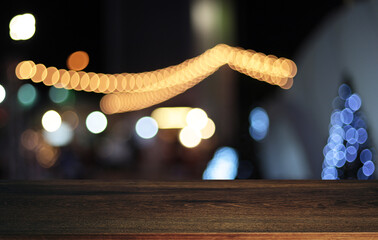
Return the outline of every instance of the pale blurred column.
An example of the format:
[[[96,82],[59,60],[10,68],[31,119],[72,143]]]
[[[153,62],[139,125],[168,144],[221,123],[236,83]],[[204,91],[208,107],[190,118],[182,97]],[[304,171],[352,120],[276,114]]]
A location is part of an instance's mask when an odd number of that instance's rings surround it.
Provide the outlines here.
[[[206,79],[191,91],[197,91],[194,95],[199,97],[194,102],[206,110],[215,123],[217,127],[216,131],[221,144],[231,144],[235,134],[238,120],[237,97],[236,73],[227,66],[224,66],[215,73]],[[233,45],[235,34],[234,3],[230,0],[193,0],[191,3],[190,15],[193,34],[193,50],[195,56],[220,43]]]

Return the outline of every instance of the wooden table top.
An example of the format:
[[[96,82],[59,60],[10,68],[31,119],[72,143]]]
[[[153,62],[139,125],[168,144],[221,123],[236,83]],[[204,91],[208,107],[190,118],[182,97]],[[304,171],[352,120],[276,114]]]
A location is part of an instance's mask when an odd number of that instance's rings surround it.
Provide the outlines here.
[[[61,181],[0,181],[0,238],[16,239],[21,237],[32,239],[66,238],[96,239],[275,239],[378,239],[378,181],[269,181],[265,180],[235,181],[199,181],[177,182],[125,181],[63,180]]]

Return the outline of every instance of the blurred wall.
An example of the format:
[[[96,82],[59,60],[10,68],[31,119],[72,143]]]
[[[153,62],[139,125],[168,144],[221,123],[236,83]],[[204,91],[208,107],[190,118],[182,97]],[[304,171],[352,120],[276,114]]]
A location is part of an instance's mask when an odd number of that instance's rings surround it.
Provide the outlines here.
[[[271,129],[272,137],[267,139],[263,151],[267,157],[268,163],[270,158],[267,154],[276,143],[274,135],[286,135],[288,138],[282,138],[292,142],[292,152],[304,152],[302,174],[295,175],[290,168],[278,170],[282,164],[275,164],[276,170],[272,169],[271,173],[277,172],[281,174],[271,175],[272,178],[283,178],[294,176],[299,178],[320,177],[323,158],[322,150],[327,142],[328,134],[328,128],[332,111],[332,100],[337,96],[338,88],[347,75],[350,79],[355,92],[361,96],[362,102],[362,110],[367,118],[369,139],[376,149],[378,134],[378,126],[375,124],[378,118],[378,98],[377,94],[378,86],[378,1],[365,1],[345,6],[328,17],[324,21],[308,40],[300,49],[295,60],[298,67],[298,71],[293,87],[278,100],[278,105],[285,109],[279,116],[283,119],[281,125],[285,125],[286,133],[278,134],[279,130]],[[286,164],[296,165],[287,153],[288,158],[274,161],[290,161]],[[276,152],[275,156],[284,154],[284,150]],[[310,168],[310,172],[306,171],[306,166]],[[298,141],[290,140],[290,138],[298,139]]]

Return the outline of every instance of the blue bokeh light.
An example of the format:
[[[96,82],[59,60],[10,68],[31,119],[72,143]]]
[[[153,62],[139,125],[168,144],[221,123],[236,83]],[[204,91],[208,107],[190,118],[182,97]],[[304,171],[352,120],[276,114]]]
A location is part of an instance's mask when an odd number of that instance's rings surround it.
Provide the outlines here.
[[[249,116],[249,120],[250,124],[249,130],[251,137],[257,141],[260,141],[265,138],[268,132],[269,128],[269,117],[267,113],[264,109],[260,107],[255,107],[251,112]]]
[[[346,153],[345,155],[346,161],[351,162],[355,161],[355,160],[357,156],[357,149],[353,146],[348,146],[346,149]]]
[[[358,139],[357,137],[357,142],[360,144],[362,144],[366,142],[368,137],[368,136],[367,132],[365,128],[359,128],[357,131]]]
[[[367,126],[365,122],[362,117],[361,117],[357,115],[355,115],[354,122],[355,129],[356,128],[365,128],[366,130]]]
[[[338,178],[338,173],[336,168],[334,167],[327,167],[323,169],[321,176],[323,180],[334,180]]]
[[[366,179],[370,178],[363,173],[363,168],[360,168],[357,173],[357,179],[360,180],[368,180]]]
[[[342,123],[340,115],[341,112],[337,110],[335,111],[331,114],[331,124],[334,125],[342,126],[343,125],[343,121]]]
[[[340,168],[344,166],[346,162],[346,158],[343,158],[338,161],[337,162],[335,165],[336,167]]]
[[[322,166],[323,171],[321,175],[322,179],[356,178],[361,179],[371,179],[375,169],[372,152],[369,148],[367,126],[363,113],[360,111],[362,103],[361,98],[358,94],[352,92],[352,89],[346,84],[342,84],[338,90],[339,96],[333,99],[332,104],[334,109],[330,117],[329,134],[326,145],[323,149],[324,160]],[[358,157],[361,162],[355,162]],[[357,170],[360,165],[364,165]]]
[[[361,151],[360,156],[360,160],[362,163],[366,163],[367,161],[371,161],[372,159],[372,153],[369,149],[365,149]]]
[[[356,111],[360,109],[361,105],[362,101],[361,103],[361,99],[357,94],[353,94],[346,100],[345,105],[346,108],[350,108],[352,111]]]
[[[353,117],[353,111],[351,109],[347,108],[346,108],[342,110],[340,114],[340,119],[344,124],[348,124],[352,123],[354,115]]]
[[[374,173],[375,167],[373,162],[371,161],[366,161],[363,166],[362,169],[362,170],[364,174],[364,175],[369,176],[370,176]]]
[[[350,128],[346,131],[345,137],[345,141],[346,140],[351,144],[355,144],[357,141],[358,137],[358,133],[356,129],[352,127]]]
[[[350,87],[346,84],[343,84],[339,87],[338,92],[341,99],[345,100],[351,95],[352,91]]]
[[[220,147],[215,153],[213,158],[209,162],[203,174],[202,178],[205,180],[232,180],[236,178],[239,163],[238,156],[236,150],[230,147]]]
[[[334,99],[332,103],[333,108],[336,109],[340,109],[344,108],[345,103],[344,103],[345,101],[338,96],[335,98]]]
[[[340,135],[344,140],[345,138],[345,133],[344,129],[340,126],[339,125],[335,125],[331,127],[329,131],[330,136],[331,135],[335,134]]]

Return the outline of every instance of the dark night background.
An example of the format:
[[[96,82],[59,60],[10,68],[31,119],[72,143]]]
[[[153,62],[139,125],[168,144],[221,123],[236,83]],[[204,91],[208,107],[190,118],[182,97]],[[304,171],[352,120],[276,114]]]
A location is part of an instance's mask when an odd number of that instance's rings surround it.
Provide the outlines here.
[[[144,159],[143,150],[133,138],[127,142],[131,160],[120,164],[109,164],[100,159],[95,150],[98,143],[111,134],[111,128],[101,135],[88,137],[77,131],[75,138],[85,138],[86,144],[73,143],[61,149],[62,160],[50,169],[36,170],[35,166],[32,174],[28,173],[29,163],[24,163],[24,157],[20,156],[18,138],[25,128],[38,128],[40,116],[46,110],[59,107],[48,101],[48,87],[40,84],[35,85],[40,94],[38,101],[32,108],[23,110],[18,107],[16,98],[17,90],[22,83],[13,76],[13,70],[18,62],[27,59],[59,68],[66,68],[66,59],[74,51],[83,50],[89,54],[90,62],[85,71],[112,73],[149,71],[180,63],[203,52],[196,43],[196,35],[191,26],[190,13],[192,1],[47,1],[23,1],[2,3],[0,11],[0,83],[7,88],[7,100],[0,107],[5,110],[7,120],[0,129],[0,137],[2,157],[1,173],[0,177],[25,179],[34,178],[149,178],[140,173],[144,167],[136,163],[137,159]],[[343,5],[343,1],[244,1],[231,1],[233,18],[232,36],[228,36],[227,44],[295,60],[298,50],[323,21],[325,17]],[[260,166],[257,160],[259,144],[254,142],[248,134],[248,116],[252,108],[258,106],[267,99],[283,94],[285,90],[252,79],[244,75],[233,71],[234,85],[234,107],[238,116],[238,124],[233,124],[231,138],[219,137],[202,150],[187,150],[175,143],[163,152],[173,156],[162,162],[168,170],[148,177],[155,178],[176,178],[193,179],[198,178],[217,147],[225,144],[238,150],[239,158],[252,165],[253,171],[247,178],[261,178]],[[31,39],[24,41],[13,41],[9,36],[9,21],[13,16],[29,12],[36,17],[36,33]],[[203,91],[198,89],[208,81],[217,81],[209,78],[184,94],[158,106],[192,106],[205,105]],[[76,92],[73,108],[84,115],[99,108],[100,95],[81,92]],[[109,116],[109,126],[113,127],[118,122],[125,121],[129,126],[123,125],[126,130],[140,117],[151,112],[154,107],[140,112],[126,113]],[[61,169],[80,165],[79,170],[74,173]],[[181,158],[198,158],[203,160],[189,163]],[[183,169],[188,167],[196,170],[187,172]],[[209,113],[217,111],[209,109]],[[171,173],[177,171],[183,174]]]

